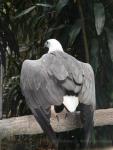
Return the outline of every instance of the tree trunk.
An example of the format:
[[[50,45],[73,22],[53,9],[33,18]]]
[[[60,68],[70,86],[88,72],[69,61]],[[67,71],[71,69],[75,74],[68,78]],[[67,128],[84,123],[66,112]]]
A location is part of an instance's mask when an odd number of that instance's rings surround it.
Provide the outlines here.
[[[2,88],[3,84],[2,86],[3,82],[3,67],[1,63],[0,65],[0,119],[2,119],[2,101],[3,103],[2,98]]]

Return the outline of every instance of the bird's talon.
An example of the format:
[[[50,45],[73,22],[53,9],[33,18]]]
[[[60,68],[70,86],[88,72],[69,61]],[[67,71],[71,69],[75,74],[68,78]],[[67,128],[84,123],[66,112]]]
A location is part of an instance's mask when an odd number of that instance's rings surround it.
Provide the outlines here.
[[[58,122],[59,122],[59,118],[57,114],[56,117]]]

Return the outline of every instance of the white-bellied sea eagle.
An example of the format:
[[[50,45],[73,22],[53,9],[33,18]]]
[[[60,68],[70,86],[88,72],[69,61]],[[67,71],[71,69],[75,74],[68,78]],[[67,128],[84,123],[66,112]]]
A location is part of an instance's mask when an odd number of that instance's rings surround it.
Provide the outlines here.
[[[94,73],[92,68],[90,64],[79,61],[77,59],[66,53],[64,51],[60,43],[55,39],[50,39],[45,42],[44,46],[49,49],[47,53],[43,55],[40,59],[36,60],[25,60],[23,63],[21,73],[21,87],[23,95],[25,96],[26,102],[38,122],[44,131],[49,137],[55,145],[57,148],[59,143],[56,136],[50,124],[50,120],[51,106],[55,107],[56,112],[58,112],[64,108],[68,111],[73,112],[77,109],[75,108],[78,107],[80,111],[80,115],[81,121],[83,124],[83,132],[82,136],[83,142],[81,142],[83,147],[87,147],[89,143],[90,138],[93,125],[93,116],[95,108],[96,103],[95,96],[95,86]]]

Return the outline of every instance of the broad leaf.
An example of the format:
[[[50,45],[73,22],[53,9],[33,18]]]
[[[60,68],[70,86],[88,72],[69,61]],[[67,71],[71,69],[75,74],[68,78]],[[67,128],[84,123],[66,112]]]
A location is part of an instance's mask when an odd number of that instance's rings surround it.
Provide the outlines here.
[[[66,6],[69,0],[59,0],[56,6],[57,13],[60,13],[62,9]]]
[[[33,10],[36,6],[33,6],[21,12],[19,15],[15,16],[15,18],[19,18],[22,17],[22,16],[27,14]]]
[[[82,21],[78,20],[76,22],[71,28],[69,35],[69,45],[72,46],[77,36],[80,32],[81,28],[81,22]]]
[[[108,28],[106,28],[106,30],[108,41],[108,45],[110,52],[110,54],[112,62],[113,62],[113,30],[112,30]]]
[[[95,21],[95,25],[98,36],[99,35],[102,33],[105,22],[105,12],[104,7],[102,3],[95,3],[94,6],[94,11]]]
[[[92,39],[91,42],[91,64],[93,68],[95,73],[97,73],[97,70],[99,66],[98,54],[99,50],[99,44],[97,39]]]
[[[44,4],[38,3],[34,5],[39,6],[52,8],[53,6],[49,4]]]
[[[38,6],[45,7],[50,7],[51,9],[52,5],[46,4],[45,4],[38,3],[34,5],[27,9],[23,10],[20,14],[15,17],[16,18],[22,17],[22,16],[27,14],[32,11],[32,10]]]

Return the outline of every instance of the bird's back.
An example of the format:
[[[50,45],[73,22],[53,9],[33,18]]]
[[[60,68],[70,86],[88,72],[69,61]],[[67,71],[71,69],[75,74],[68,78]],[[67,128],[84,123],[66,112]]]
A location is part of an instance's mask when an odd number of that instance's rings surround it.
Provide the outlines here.
[[[92,92],[94,92],[94,82],[94,75],[92,75],[92,69],[90,65],[88,64],[83,63],[79,61],[73,57],[64,52],[60,52],[56,52],[48,53],[44,55],[38,60],[26,60],[23,64],[21,74],[21,86],[25,97],[29,99],[34,92],[34,104],[35,106],[38,102],[42,105],[48,105],[46,104],[53,105],[60,105],[63,101],[63,96],[67,95],[70,92],[76,95],[77,94],[81,91],[80,98],[81,102],[84,101],[84,97],[85,99],[85,103],[89,102],[89,97],[86,93],[86,95],[82,94],[87,91],[87,92],[91,91],[90,92],[92,96]],[[89,90],[89,91],[86,89],[91,88],[90,85],[91,83],[92,89],[93,91]],[[84,84],[84,86],[84,88],[81,86]],[[84,82],[85,79],[85,85],[83,82]],[[82,90],[82,88],[83,89],[83,93]]]

